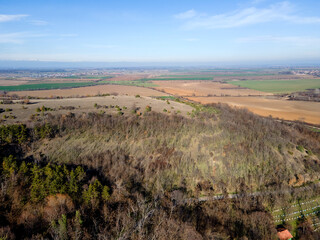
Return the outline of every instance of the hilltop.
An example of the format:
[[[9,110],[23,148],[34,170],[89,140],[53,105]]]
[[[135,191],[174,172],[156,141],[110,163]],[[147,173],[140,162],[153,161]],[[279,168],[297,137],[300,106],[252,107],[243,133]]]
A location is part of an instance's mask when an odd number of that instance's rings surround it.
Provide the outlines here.
[[[144,238],[193,239],[223,239],[228,238],[271,239],[275,238],[275,224],[271,211],[302,200],[316,197],[319,193],[317,182],[320,176],[319,159],[320,135],[299,123],[288,124],[275,121],[271,118],[263,118],[242,109],[231,108],[225,105],[210,105],[206,106],[191,104],[193,110],[191,116],[173,115],[148,110],[141,114],[101,114],[93,112],[82,114],[46,114],[38,122],[30,122],[25,125],[9,125],[1,127],[2,184],[7,187],[1,189],[1,210],[2,231],[13,237],[34,239],[42,237],[75,238],[80,236],[84,239],[105,237],[109,238],[138,239]],[[296,229],[295,235],[311,234]],[[310,221],[306,218],[300,224]],[[227,196],[236,193],[232,198]]]

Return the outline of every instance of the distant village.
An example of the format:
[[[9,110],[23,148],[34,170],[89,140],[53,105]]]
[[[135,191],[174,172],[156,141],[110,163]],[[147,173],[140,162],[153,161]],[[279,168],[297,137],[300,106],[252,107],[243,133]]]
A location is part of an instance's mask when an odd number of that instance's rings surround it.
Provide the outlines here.
[[[316,69],[312,70],[297,70],[291,71],[292,74],[297,75],[311,75],[316,77],[320,77],[320,70],[315,70]]]

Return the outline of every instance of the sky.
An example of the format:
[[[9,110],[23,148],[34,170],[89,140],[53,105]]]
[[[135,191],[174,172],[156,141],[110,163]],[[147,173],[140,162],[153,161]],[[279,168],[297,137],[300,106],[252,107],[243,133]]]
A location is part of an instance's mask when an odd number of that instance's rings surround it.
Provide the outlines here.
[[[289,1],[255,0],[242,1],[190,0],[120,0],[114,1],[106,0],[102,1],[98,0],[85,1],[81,0],[0,0],[0,60],[64,61],[79,62],[77,61],[114,62],[124,61],[137,62],[222,62],[309,61],[320,62],[320,0],[293,0]]]

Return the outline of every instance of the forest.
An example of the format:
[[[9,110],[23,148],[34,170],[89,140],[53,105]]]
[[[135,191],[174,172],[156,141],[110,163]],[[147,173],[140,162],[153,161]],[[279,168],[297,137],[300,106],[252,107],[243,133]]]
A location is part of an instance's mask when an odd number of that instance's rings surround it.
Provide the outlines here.
[[[56,115],[48,113],[43,120],[20,124],[0,126],[0,169],[1,173],[0,204],[0,239],[222,239],[276,239],[276,227],[271,211],[297,201],[314,197],[320,194],[318,182],[320,175],[320,134],[298,122],[287,123],[257,116],[243,109],[232,108],[226,105],[216,104],[202,107],[188,117],[145,111],[141,116],[134,113],[130,115],[113,115],[93,113]],[[296,239],[319,239],[320,235],[312,229],[308,217],[298,220],[295,230]]]

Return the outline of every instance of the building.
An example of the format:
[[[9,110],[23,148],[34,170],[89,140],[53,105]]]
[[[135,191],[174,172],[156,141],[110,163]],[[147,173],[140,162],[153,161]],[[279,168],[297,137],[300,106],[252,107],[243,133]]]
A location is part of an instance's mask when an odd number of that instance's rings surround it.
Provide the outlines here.
[[[279,240],[290,240],[294,237],[292,235],[285,227],[281,226],[279,227],[277,227],[277,233]]]

